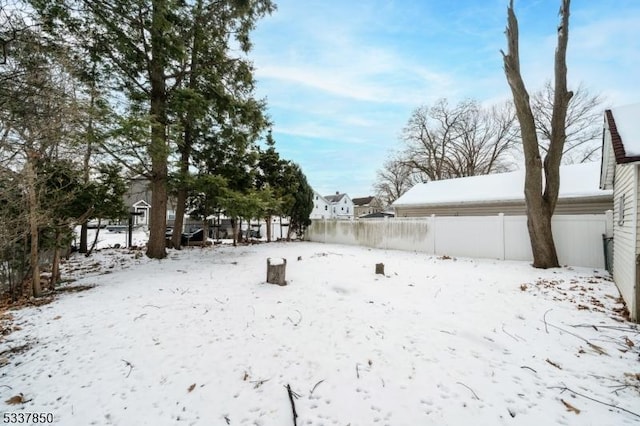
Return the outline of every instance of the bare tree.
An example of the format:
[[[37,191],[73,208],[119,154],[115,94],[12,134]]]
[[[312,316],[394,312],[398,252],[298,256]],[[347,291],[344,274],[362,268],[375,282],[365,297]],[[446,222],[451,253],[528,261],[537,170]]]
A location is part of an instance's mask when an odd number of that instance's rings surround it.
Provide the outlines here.
[[[429,180],[438,180],[456,177],[479,175],[508,170],[507,155],[516,142],[515,119],[513,108],[508,104],[487,109],[482,107],[474,100],[463,101],[453,107],[449,105],[446,99],[441,99],[433,107],[425,106],[417,108],[413,113],[401,136],[406,146],[402,156],[407,166],[422,173]]]
[[[48,176],[43,167],[51,161],[67,154],[65,146],[71,146],[71,141],[76,139],[76,123],[78,115],[78,104],[74,96],[74,82],[68,71],[68,60],[62,52],[50,48],[46,40],[35,25],[28,26],[24,23],[32,20],[21,10],[15,10],[11,17],[14,29],[20,27],[20,31],[14,32],[15,36],[4,48],[4,61],[0,66],[0,96],[3,100],[0,107],[0,166],[15,173],[12,178],[19,186],[24,199],[26,226],[19,236],[30,240],[30,268],[32,279],[32,292],[36,297],[41,295],[40,272],[41,230],[52,223],[53,200],[45,198],[43,189],[46,185]],[[60,197],[57,205],[66,204],[67,198]]]
[[[566,56],[569,33],[570,0],[561,0],[560,21],[557,31],[557,45],[555,53],[553,103],[550,125],[549,143],[542,161],[536,125],[528,92],[520,72],[518,22],[513,9],[513,0],[509,0],[507,32],[508,52],[502,51],[506,78],[511,89],[518,119],[520,124],[525,163],[525,185],[524,190],[528,220],[527,221],[533,256],[533,267],[542,268],[559,267],[551,226],[551,219],[556,206],[560,184],[560,168],[566,137],[566,121],[568,106],[573,93],[567,90],[567,73]]]
[[[407,163],[397,156],[386,160],[383,167],[376,172],[376,182],[374,185],[374,190],[378,198],[386,205],[392,204],[396,200],[412,187],[416,183],[422,181],[422,176],[411,168]]]
[[[593,94],[581,83],[573,92],[573,95],[568,105],[566,120],[566,138],[563,153],[563,164],[569,164],[580,163],[599,159],[601,143],[602,127],[601,119],[603,98],[597,94]],[[553,110],[554,94],[554,89],[550,81],[547,81],[542,89],[534,93],[531,98],[531,107],[533,112],[541,150],[546,153],[551,139],[552,129],[551,122]]]

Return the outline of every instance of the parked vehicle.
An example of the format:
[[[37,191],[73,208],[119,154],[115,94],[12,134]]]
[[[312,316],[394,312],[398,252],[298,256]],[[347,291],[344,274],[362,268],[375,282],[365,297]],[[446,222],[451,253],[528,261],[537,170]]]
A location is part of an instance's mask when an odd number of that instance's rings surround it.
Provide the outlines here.
[[[198,229],[191,232],[183,233],[181,236],[181,245],[187,246],[191,244],[201,244],[204,240],[204,233],[203,229]]]

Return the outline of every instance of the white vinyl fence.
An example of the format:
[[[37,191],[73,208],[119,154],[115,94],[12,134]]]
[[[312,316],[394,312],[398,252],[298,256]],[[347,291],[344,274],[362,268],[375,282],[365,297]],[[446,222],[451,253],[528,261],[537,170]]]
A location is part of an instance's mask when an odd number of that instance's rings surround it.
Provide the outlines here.
[[[526,216],[507,216],[501,214],[494,216],[439,217],[374,219],[353,221],[337,220],[314,220],[304,236],[309,241],[363,246],[386,249],[394,249],[423,252],[427,254],[508,260],[533,260],[526,223]],[[612,219],[611,212],[599,215],[556,215],[552,221],[553,231],[560,264],[567,265],[604,268],[603,235],[611,235]]]

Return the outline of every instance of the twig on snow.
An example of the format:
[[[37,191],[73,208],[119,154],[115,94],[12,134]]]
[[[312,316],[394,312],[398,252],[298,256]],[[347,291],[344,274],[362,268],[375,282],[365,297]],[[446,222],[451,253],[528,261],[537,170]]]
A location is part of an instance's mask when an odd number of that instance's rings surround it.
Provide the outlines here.
[[[324,382],[324,379],[323,379],[319,381],[315,384],[310,392],[310,395],[313,394],[313,393],[319,385],[323,382]]]
[[[355,367],[356,371],[356,374],[358,379],[360,378],[359,371],[359,365],[357,362]]]
[[[553,309],[549,309],[544,313],[543,317],[543,321],[545,325],[545,330],[548,335],[549,333],[548,328],[548,324],[546,320],[546,315]]]
[[[293,420],[294,426],[297,426],[297,418],[298,416],[296,411],[295,406],[294,398],[298,399],[300,395],[292,391],[290,386],[288,383],[286,387],[287,390],[292,409],[293,415]]]
[[[532,371],[537,374],[537,371],[534,369],[530,367],[526,366],[521,366],[520,368],[524,369],[528,369]]]
[[[263,385],[265,383],[271,379],[261,379],[263,380],[250,381],[250,383],[254,384],[254,389],[256,389]]]
[[[575,324],[570,327],[579,328],[594,328],[597,332],[599,328],[608,329],[619,331],[630,332],[638,334],[640,331],[637,327],[633,326],[626,327],[620,326],[616,326],[598,325],[598,326],[591,324]]]
[[[133,321],[137,321],[136,320],[141,318],[147,315],[148,314],[145,313],[141,314],[137,316],[133,319]]]
[[[159,306],[148,304],[146,305],[144,305],[143,308],[146,307],[153,307],[159,309],[161,309],[161,307]]]
[[[640,414],[612,404],[602,401],[580,393],[573,390],[564,385],[562,386],[558,386],[548,387],[548,389],[560,389],[561,393],[565,391],[568,391],[574,394],[585,398],[600,404],[611,407],[616,409],[627,413],[640,418]]]
[[[548,358],[547,357],[546,362],[558,369],[562,370],[561,366],[558,364],[552,361]]]
[[[286,318],[295,326],[298,326],[302,320],[303,319],[302,315],[300,311],[296,309],[295,311],[298,313],[299,317],[298,321],[296,322],[295,322],[289,317]]]
[[[134,368],[133,364],[128,361],[124,359],[120,359],[129,367],[129,370],[126,376],[127,379],[129,377],[131,373],[133,368]]]
[[[455,382],[458,384],[465,387],[466,388],[471,391],[471,392],[475,398],[475,399],[480,400],[480,399],[474,391],[470,387],[465,384],[461,382]]]
[[[548,323],[549,326],[555,328],[559,330],[575,337],[583,341],[591,348],[598,353],[602,355],[608,355],[608,353],[601,347],[592,343],[588,340],[576,334],[557,326],[550,323]],[[547,324],[546,321],[545,324]]]
[[[502,331],[507,335],[513,339],[517,342],[519,341],[519,339],[506,331],[505,328],[504,323],[502,326]]]

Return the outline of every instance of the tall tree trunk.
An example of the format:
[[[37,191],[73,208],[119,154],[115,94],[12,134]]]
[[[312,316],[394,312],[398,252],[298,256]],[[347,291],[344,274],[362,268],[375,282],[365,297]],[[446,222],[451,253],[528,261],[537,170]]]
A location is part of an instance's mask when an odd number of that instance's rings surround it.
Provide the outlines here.
[[[85,254],[86,258],[90,256],[97,245],[99,235],[101,226],[101,218],[98,218],[98,222],[95,235],[92,244]]]
[[[270,215],[265,218],[266,224],[266,232],[267,242],[271,242],[272,238],[271,220],[272,216]]]
[[[506,77],[511,89],[521,130],[521,134],[525,159],[525,186],[524,190],[528,221],[527,221],[533,256],[533,267],[548,268],[559,266],[552,230],[551,221],[558,197],[560,182],[559,171],[566,134],[566,114],[568,103],[573,94],[566,89],[566,53],[568,38],[570,0],[561,0],[561,20],[558,30],[558,42],[555,57],[555,93],[552,120],[552,141],[543,163],[541,158],[538,139],[528,93],[521,75],[519,57],[519,45],[518,24],[513,8],[513,0],[511,0],[508,9],[508,23],[507,28],[508,54],[502,52]]]
[[[95,102],[95,98],[96,94],[95,89],[95,80],[93,77],[91,84],[90,113],[89,120],[87,126],[87,132],[86,149],[83,160],[83,183],[87,186],[90,179],[90,161],[92,153],[92,143],[94,135],[93,132],[93,117]],[[89,217],[81,223],[81,227],[79,247],[79,253],[86,253],[88,246],[88,223]],[[94,63],[92,70],[92,77],[96,76],[95,75],[96,64]]]
[[[60,274],[60,265],[61,251],[62,237],[62,233],[59,228],[56,228],[55,235],[54,255],[53,258],[52,263],[51,278],[49,284],[50,291],[54,291]]]
[[[238,236],[238,221],[234,218],[232,218],[231,220],[233,239],[233,246],[237,246]]]
[[[179,165],[181,180],[177,195],[176,218],[174,224],[174,233],[172,236],[172,244],[174,248],[180,249],[182,228],[184,224],[184,217],[186,210],[186,203],[189,191],[185,186],[184,179],[189,175],[189,166],[192,149],[195,137],[194,122],[194,115],[190,106],[182,123],[184,128],[183,139],[182,143],[178,146],[181,156]],[[198,56],[200,52],[201,39],[202,35],[201,28],[201,22],[202,0],[198,0],[194,14],[194,25],[191,56],[191,69],[188,86],[193,90],[197,90],[198,64]],[[176,227],[180,231],[176,234]]]
[[[172,238],[172,246],[176,249],[181,249],[181,235],[183,231],[184,223],[184,219],[186,212],[186,203],[188,194],[188,190],[180,184],[180,186],[177,192],[177,196],[175,216]],[[181,155],[180,172],[183,176],[188,173],[189,161],[189,154],[184,152]]]
[[[152,55],[149,65],[149,73],[151,90],[150,103],[150,113],[152,121],[151,130],[151,141],[149,147],[149,152],[151,160],[151,210],[149,216],[149,227],[150,231],[146,255],[151,258],[160,259],[166,257],[166,244],[165,240],[166,226],[167,196],[168,165],[167,122],[166,110],[167,106],[167,99],[165,75],[166,58],[164,34],[164,27],[166,23],[166,0],[152,0],[152,6],[151,45]]]
[[[37,194],[36,181],[37,177],[35,168],[36,154],[32,151],[27,153],[26,172],[28,197],[29,203],[29,213],[28,211],[30,234],[31,241],[30,248],[30,259],[32,275],[32,292],[34,297],[41,297],[42,291],[40,278],[39,257],[39,230],[38,221],[39,207]]]
[[[206,217],[203,221],[203,242],[202,247],[205,247],[207,244],[209,236],[209,222],[207,218]]]
[[[88,221],[86,221],[81,224],[80,237],[79,245],[78,250],[79,253],[86,253],[88,248]]]

